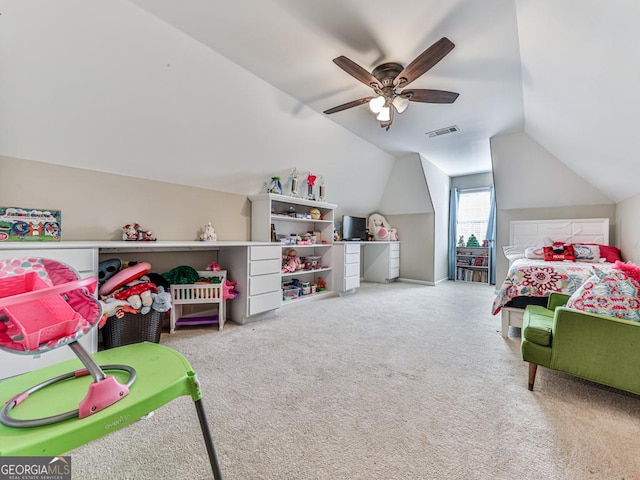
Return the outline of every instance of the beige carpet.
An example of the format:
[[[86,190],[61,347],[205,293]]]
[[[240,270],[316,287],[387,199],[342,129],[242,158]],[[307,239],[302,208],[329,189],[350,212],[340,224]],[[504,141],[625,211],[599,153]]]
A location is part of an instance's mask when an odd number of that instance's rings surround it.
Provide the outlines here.
[[[490,315],[493,287],[447,282],[436,287],[400,283],[387,285],[364,284],[355,296],[325,299],[284,308],[271,320],[240,326],[231,323],[221,332],[208,328],[179,328],[174,335],[163,334],[161,342],[185,353],[201,379],[207,412],[226,480],[405,479],[640,479],[640,398],[545,369],[539,370],[535,392],[526,390],[527,366],[519,356],[519,337],[501,338],[499,318]],[[157,410],[154,416],[72,452],[73,479],[199,479],[212,478],[192,401],[183,397]]]

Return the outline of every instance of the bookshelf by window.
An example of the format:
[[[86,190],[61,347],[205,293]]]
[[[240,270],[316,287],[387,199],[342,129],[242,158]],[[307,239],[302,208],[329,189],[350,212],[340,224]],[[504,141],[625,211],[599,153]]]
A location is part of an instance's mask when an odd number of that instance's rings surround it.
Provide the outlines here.
[[[478,283],[489,284],[489,279],[490,264],[489,255],[489,247],[456,247],[456,281],[464,281],[474,283]]]

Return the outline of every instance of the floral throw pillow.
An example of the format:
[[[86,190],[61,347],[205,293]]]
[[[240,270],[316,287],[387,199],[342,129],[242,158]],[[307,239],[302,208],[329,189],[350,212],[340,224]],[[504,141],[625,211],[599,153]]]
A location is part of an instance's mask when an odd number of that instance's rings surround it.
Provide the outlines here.
[[[590,313],[609,315],[622,319],[640,322],[640,301],[638,297],[640,293],[640,283],[618,269],[607,273],[594,269],[596,273],[585,282],[570,298],[567,303],[567,307]]]

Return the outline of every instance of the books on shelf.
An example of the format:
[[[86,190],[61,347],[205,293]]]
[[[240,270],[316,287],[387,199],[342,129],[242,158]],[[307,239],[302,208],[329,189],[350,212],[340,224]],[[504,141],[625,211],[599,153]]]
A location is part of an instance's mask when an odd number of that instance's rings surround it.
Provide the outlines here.
[[[457,280],[465,281],[469,282],[488,283],[488,270],[476,270],[465,268],[457,268],[456,277]]]

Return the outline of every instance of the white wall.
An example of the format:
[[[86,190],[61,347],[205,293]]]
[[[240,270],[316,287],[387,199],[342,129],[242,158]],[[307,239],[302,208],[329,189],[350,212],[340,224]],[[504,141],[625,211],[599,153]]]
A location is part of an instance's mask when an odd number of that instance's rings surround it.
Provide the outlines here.
[[[621,249],[624,261],[630,261],[636,264],[640,264],[640,223],[638,220],[638,213],[640,210],[640,194],[618,203],[616,211],[616,238],[618,239],[617,246]]]
[[[593,205],[611,203],[614,202],[566,166],[525,133],[508,134],[491,138],[492,161],[497,205],[498,209],[510,209],[540,207],[552,207],[576,205]]]
[[[433,276],[435,283],[448,278],[448,249],[449,227],[449,204],[450,178],[441,170],[425,158],[421,157],[422,164],[429,189],[430,197],[434,211],[434,257]]]
[[[222,56],[126,0],[87,2],[79,0],[59,0],[55,2],[41,1],[7,2],[3,7],[0,34],[0,60],[3,72],[0,93],[0,156],[44,162],[247,195],[261,192],[272,175],[287,177],[295,166],[305,179],[309,172],[326,177],[328,201],[359,211],[375,210],[396,159],[301,104]]]

